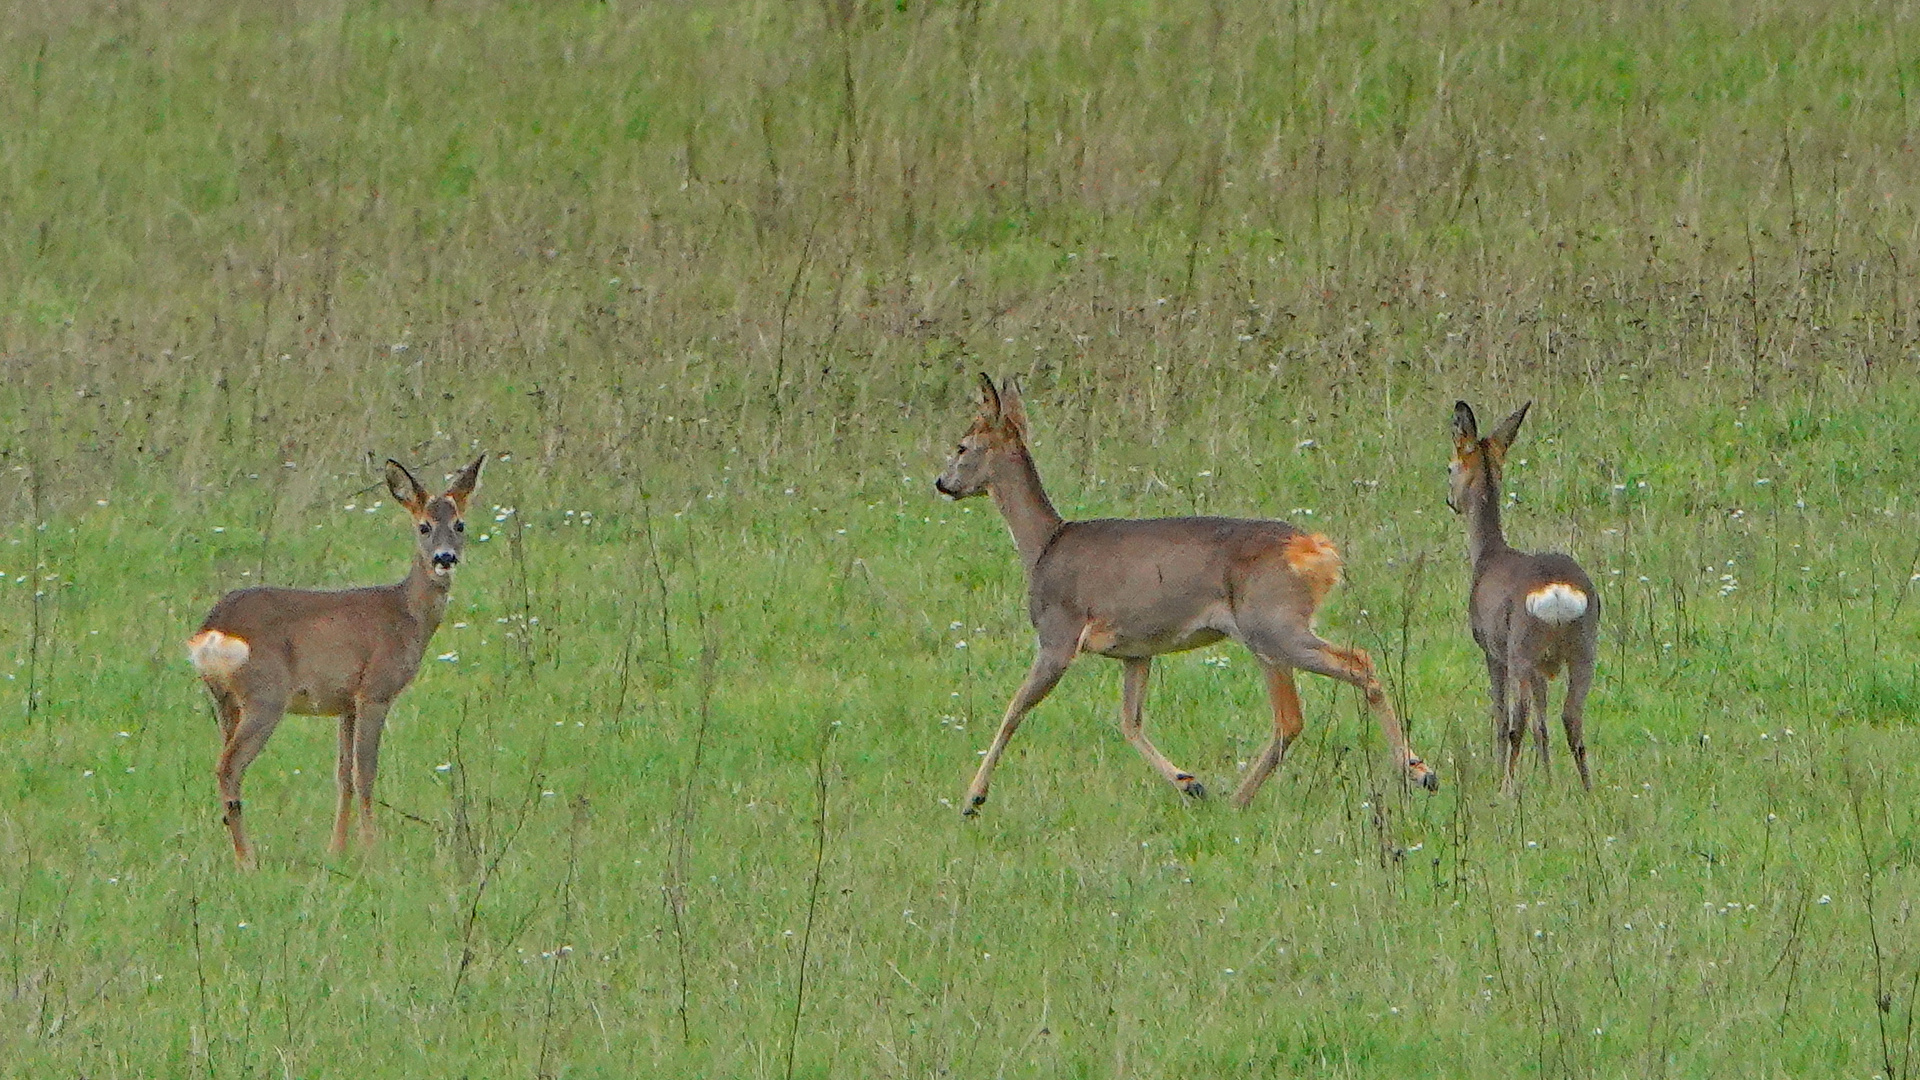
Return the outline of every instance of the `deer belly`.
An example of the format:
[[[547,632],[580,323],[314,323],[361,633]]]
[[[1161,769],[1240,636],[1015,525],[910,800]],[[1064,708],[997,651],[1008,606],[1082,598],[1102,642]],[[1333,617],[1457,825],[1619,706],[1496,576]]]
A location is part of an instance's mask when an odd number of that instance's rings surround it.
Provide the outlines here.
[[[1166,626],[1117,626],[1104,620],[1094,619],[1087,623],[1080,637],[1080,651],[1116,658],[1140,658],[1184,651],[1209,645],[1221,640],[1227,635],[1207,620],[1184,625]]]
[[[309,689],[295,691],[289,698],[286,711],[298,715],[331,716],[343,715],[351,709],[352,704],[350,695],[336,693],[332,694]]]

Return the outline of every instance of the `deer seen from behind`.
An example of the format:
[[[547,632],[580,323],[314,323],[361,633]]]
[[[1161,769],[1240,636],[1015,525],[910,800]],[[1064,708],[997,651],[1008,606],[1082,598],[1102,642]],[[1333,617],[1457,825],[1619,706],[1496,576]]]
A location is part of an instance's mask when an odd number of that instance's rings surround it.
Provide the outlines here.
[[[285,713],[338,717],[337,808],[330,851],[344,853],[352,804],[358,796],[362,848],[370,848],[376,838],[372,802],[383,724],[393,702],[417,674],[428,643],[446,613],[454,571],[465,545],[464,513],[487,455],[482,454],[457,475],[444,493],[433,497],[397,461],[386,462],[386,485],[416,526],[416,543],[410,573],[396,585],[328,591],[259,586],[230,592],[216,603],[187,647],[193,664],[213,698],[222,739],[215,776],[236,859],[243,869],[254,865],[254,853],[243,828],[241,786],[245,771],[261,751]]]
[[[1450,464],[1449,507],[1466,518],[1472,571],[1469,611],[1472,635],[1485,654],[1498,739],[1505,751],[1503,790],[1512,794],[1524,737],[1531,722],[1542,767],[1547,767],[1549,738],[1547,732],[1548,684],[1564,667],[1568,675],[1561,716],[1568,744],[1583,786],[1591,788],[1583,730],[1585,701],[1593,678],[1600,613],[1599,598],[1587,573],[1565,553],[1525,553],[1510,547],[1503,534],[1500,512],[1504,460],[1532,403],[1507,416],[1487,437],[1480,437],[1473,411],[1463,400],[1455,404],[1453,424],[1455,451]]]
[[[1302,532],[1284,521],[1194,517],[1158,519],[1064,521],[1049,502],[1027,446],[1028,424],[1018,387],[1010,379],[999,387],[981,374],[979,412],[934,486],[953,500],[991,494],[1012,534],[1028,579],[1029,615],[1038,635],[1038,652],[968,790],[962,813],[975,815],[987,797],[992,772],[1024,715],[1047,696],[1079,653],[1093,653],[1122,661],[1124,671],[1120,722],[1123,735],[1168,782],[1192,797],[1205,795],[1201,782],[1169,761],[1145,736],[1142,713],[1152,658],[1232,639],[1251,650],[1266,673],[1275,733],[1232,797],[1236,805],[1246,805],[1283,759],[1305,724],[1292,672],[1302,668],[1361,688],[1396,760],[1410,780],[1432,791],[1438,778],[1410,748],[1366,652],[1320,640],[1312,626],[1314,612],[1341,576],[1341,558],[1326,537]]]

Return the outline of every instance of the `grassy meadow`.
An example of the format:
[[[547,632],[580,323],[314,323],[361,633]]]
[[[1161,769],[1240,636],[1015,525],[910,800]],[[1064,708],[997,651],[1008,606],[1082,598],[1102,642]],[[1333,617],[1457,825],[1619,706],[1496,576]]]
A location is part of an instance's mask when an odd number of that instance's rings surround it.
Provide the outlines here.
[[[1920,732],[1920,164],[1914,152],[1920,21],[1908,4],[1428,2],[701,3],[0,1],[0,960],[0,1075],[45,1077],[1914,1076],[1920,981]],[[1084,659],[1018,733],[979,820],[955,807],[1032,652],[1019,564],[991,502],[939,500],[930,482],[970,418],[976,370],[1024,379],[1040,470],[1067,516],[1279,515],[1334,537],[1350,572],[1320,618],[1323,635],[1373,652],[1441,791],[1408,791],[1352,690],[1303,677],[1308,733],[1251,809],[1181,799],[1118,735],[1119,666]],[[333,587],[398,580],[412,545],[378,467],[392,455],[433,481],[489,450],[451,610],[384,740],[380,848],[329,859],[334,722],[290,716],[246,778],[258,872],[235,872],[213,787],[215,723],[181,644],[221,592],[254,583]],[[1455,398],[1493,419],[1535,400],[1509,469],[1511,539],[1576,553],[1603,590],[1603,652],[1587,725],[1597,785],[1581,793],[1556,732],[1554,769],[1501,798],[1481,659],[1465,628],[1465,530],[1443,504]],[[1271,727],[1256,664],[1227,644],[1156,664],[1148,729],[1172,759],[1225,793]]]

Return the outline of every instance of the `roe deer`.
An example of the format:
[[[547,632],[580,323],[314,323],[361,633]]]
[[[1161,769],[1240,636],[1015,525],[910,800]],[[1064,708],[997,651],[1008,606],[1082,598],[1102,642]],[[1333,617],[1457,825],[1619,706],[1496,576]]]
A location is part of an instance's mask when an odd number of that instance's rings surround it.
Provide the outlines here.
[[[1584,704],[1591,684],[1596,656],[1600,603],[1591,579],[1575,560],[1563,553],[1521,553],[1506,543],[1500,520],[1501,481],[1504,459],[1530,407],[1530,402],[1503,420],[1489,436],[1480,438],[1473,410],[1463,400],[1454,406],[1454,454],[1450,464],[1449,507],[1466,516],[1472,572],[1469,612],[1472,635],[1485,654],[1497,733],[1506,750],[1503,790],[1510,794],[1530,716],[1543,769],[1548,762],[1548,682],[1565,666],[1568,674],[1562,714],[1567,740],[1583,786],[1591,790],[1583,733]]]
[[[1302,532],[1284,521],[1199,517],[1138,520],[1063,521],[1046,496],[1026,444],[1027,422],[1017,385],[1009,378],[999,389],[982,374],[980,412],[934,486],[953,500],[990,493],[1010,528],[1028,579],[1029,616],[1038,633],[1038,652],[970,786],[962,812],[972,816],[986,800],[992,771],[1024,716],[1048,694],[1080,652],[1117,658],[1124,663],[1121,728],[1126,739],[1170,782],[1192,797],[1206,794],[1198,780],[1163,757],[1143,732],[1142,710],[1152,657],[1205,646],[1229,637],[1249,648],[1265,670],[1275,734],[1232,798],[1244,807],[1282,760],[1304,723],[1292,669],[1299,668],[1353,684],[1363,691],[1395,757],[1410,779],[1433,791],[1438,777],[1410,750],[1366,652],[1327,643],[1312,631],[1313,613],[1340,577],[1341,558],[1326,537]]]
[[[223,740],[215,775],[237,861],[245,869],[255,860],[242,823],[241,779],[286,713],[340,717],[337,769],[338,804],[330,849],[336,856],[345,850],[352,799],[359,795],[361,845],[371,847],[375,837],[372,801],[382,729],[391,704],[417,674],[427,643],[444,617],[454,572],[465,544],[463,516],[487,455],[482,454],[458,475],[444,494],[431,497],[402,465],[387,460],[387,487],[416,524],[418,535],[410,574],[396,585],[332,591],[261,587],[231,591],[216,603],[188,645],[191,660],[213,697]]]

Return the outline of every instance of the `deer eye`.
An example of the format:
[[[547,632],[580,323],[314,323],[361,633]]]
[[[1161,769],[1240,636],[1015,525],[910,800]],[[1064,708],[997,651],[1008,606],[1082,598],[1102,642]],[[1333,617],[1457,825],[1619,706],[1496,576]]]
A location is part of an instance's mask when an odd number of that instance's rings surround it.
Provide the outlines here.
[[[456,532],[464,532],[465,530],[463,520],[457,520],[454,524],[454,528]]]
[[[418,531],[423,535],[430,533],[431,527],[429,523],[421,522],[418,526]]]

